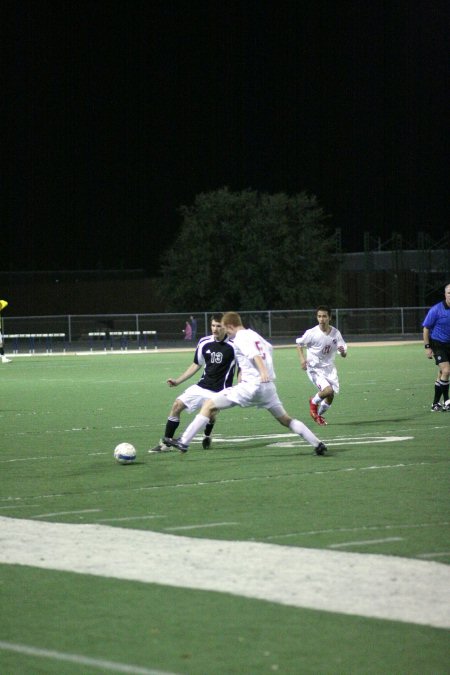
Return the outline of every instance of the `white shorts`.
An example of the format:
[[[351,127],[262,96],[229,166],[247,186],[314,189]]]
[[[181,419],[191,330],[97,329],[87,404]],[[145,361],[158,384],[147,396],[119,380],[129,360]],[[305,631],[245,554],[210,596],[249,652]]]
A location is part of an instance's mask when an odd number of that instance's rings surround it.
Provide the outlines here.
[[[326,368],[307,368],[307,374],[312,383],[321,391],[328,386],[331,386],[335,394],[339,394],[339,381],[336,367],[331,366]]]
[[[212,397],[218,409],[229,407],[235,405],[242,407],[251,407],[264,408],[269,410],[277,417],[282,416],[285,412],[282,404],[280,400],[275,386],[273,382],[265,383],[251,383],[241,382],[236,385],[225,389],[217,393]]]
[[[217,393],[201,387],[197,385],[192,385],[185,390],[184,393],[177,397],[186,407],[187,413],[192,413],[201,408],[201,407],[205,401],[211,399]]]

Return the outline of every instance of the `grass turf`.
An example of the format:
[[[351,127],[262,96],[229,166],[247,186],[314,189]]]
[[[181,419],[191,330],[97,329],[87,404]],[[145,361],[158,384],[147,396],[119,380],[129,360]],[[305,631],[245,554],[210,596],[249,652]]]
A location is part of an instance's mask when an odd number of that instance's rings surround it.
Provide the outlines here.
[[[75,523],[96,523],[217,539],[250,540],[287,545],[393,555],[450,562],[448,527],[448,472],[450,414],[429,412],[435,369],[417,345],[353,348],[346,360],[337,359],[342,389],[327,416],[329,426],[320,429],[308,418],[308,399],[314,389],[300,369],[294,349],[275,350],[279,394],[289,412],[306,422],[330,447],[329,457],[314,457],[311,447],[291,435],[264,411],[234,408],[218,416],[212,449],[205,452],[197,441],[185,456],[178,454],[148,455],[146,450],[159,441],[173,397],[185,388],[168,389],[164,380],[183,371],[191,360],[191,353],[160,353],[17,358],[2,370],[0,515]],[[448,632],[427,627],[294,608],[231,596],[29,568],[2,565],[2,609],[0,640],[154,669],[192,675],[240,673],[448,673]],[[88,673],[85,665],[0,650],[1,673]],[[114,446],[125,439],[137,446],[138,460],[134,466],[119,466],[111,459]],[[185,414],[180,429],[191,419]]]

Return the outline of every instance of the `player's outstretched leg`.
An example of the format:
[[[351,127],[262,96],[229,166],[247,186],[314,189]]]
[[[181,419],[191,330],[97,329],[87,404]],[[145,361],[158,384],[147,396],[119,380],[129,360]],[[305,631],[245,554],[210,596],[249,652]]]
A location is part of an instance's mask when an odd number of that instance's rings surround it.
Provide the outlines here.
[[[199,413],[187,428],[179,439],[166,439],[167,444],[178,449],[183,453],[187,452],[190,444],[195,435],[204,428],[209,421],[209,417],[203,415]]]
[[[289,424],[289,428],[295,433],[301,436],[310,444],[314,447],[316,454],[320,455],[324,455],[328,449],[322,441],[302,422],[296,419],[292,419]]]

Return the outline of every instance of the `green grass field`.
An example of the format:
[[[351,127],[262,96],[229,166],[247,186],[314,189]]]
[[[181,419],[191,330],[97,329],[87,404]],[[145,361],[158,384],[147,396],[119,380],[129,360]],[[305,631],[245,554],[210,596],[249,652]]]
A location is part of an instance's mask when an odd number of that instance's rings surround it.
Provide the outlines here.
[[[352,578],[345,553],[415,560],[442,568],[450,563],[449,504],[450,413],[430,413],[436,366],[425,358],[420,344],[381,346],[350,346],[348,359],[337,359],[342,390],[328,413],[328,427],[320,428],[309,418],[308,399],[314,390],[299,366],[295,348],[275,350],[278,392],[288,412],[307,423],[329,447],[328,457],[315,457],[311,447],[282,427],[264,410],[232,408],[218,416],[212,449],[206,451],[195,441],[186,456],[176,452],[157,455],[146,453],[161,437],[172,400],[193,380],[175,390],[167,388],[166,378],[179,375],[190,364],[192,352],[151,352],[145,353],[16,357],[11,364],[0,366],[1,406],[0,491],[0,550],[5,542],[1,524],[7,517],[33,523],[98,524],[115,534],[114,528],[154,532],[199,540],[253,542],[342,554],[342,576]],[[388,674],[448,674],[450,661],[448,629],[415,623],[352,614],[292,606],[236,594],[102,576],[9,562],[1,565],[0,672],[4,675],[126,673],[190,675],[371,673]],[[138,460],[133,466],[120,466],[113,461],[113,447],[123,440],[135,444]],[[245,558],[241,561],[243,573],[252,575]],[[130,541],[129,561],[139,553]],[[191,418],[182,417],[181,431]]]

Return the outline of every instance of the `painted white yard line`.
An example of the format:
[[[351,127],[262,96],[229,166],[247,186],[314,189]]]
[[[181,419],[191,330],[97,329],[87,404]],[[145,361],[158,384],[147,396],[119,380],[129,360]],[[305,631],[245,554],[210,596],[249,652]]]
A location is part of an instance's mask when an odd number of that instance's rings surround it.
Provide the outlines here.
[[[332,534],[342,532],[375,531],[424,528],[448,526],[450,522],[444,521],[445,522],[411,524],[379,525],[355,527],[353,528],[343,527],[327,529],[303,531],[272,535],[267,536],[266,539],[270,540],[301,536],[306,536],[322,534]]]
[[[0,650],[9,651],[29,656],[38,657],[60,661],[73,663],[78,665],[107,670],[112,672],[125,673],[132,675],[177,675],[174,673],[170,673],[163,671],[151,669],[99,659],[92,658],[81,655],[62,652],[38,648],[27,645],[0,641]]]
[[[185,588],[225,593],[303,608],[405,622],[450,629],[450,610],[448,596],[450,585],[450,566],[436,562],[379,555],[303,548],[260,543],[190,538],[169,534],[88,524],[78,525],[25,520],[0,517],[0,563],[22,565]]]
[[[399,541],[403,541],[403,538],[399,537],[390,537],[386,538],[369,540],[351,541],[338,543],[329,545],[328,548],[336,549],[337,548],[344,548],[350,546],[363,546],[376,544],[390,542]]]
[[[231,483],[275,480],[285,478],[292,478],[294,474],[290,473],[272,474],[265,474],[260,476],[232,477],[234,478],[171,484],[143,486],[136,488],[130,486],[129,491],[135,492],[146,491],[158,491],[185,488],[207,487],[213,485],[226,485]],[[364,467],[347,467],[338,469],[334,468],[308,471],[301,471],[295,476],[298,478],[304,478],[310,476],[334,474],[346,472],[350,473],[355,471],[355,474],[360,471],[406,468],[418,466],[432,466],[431,462],[417,462],[413,463],[402,463],[391,465],[375,465]],[[47,499],[67,497],[67,495],[56,493],[55,494],[35,495],[22,497],[20,496],[9,496],[0,498],[0,504],[6,502],[15,502],[19,506],[21,501],[34,501],[42,499]],[[101,491],[104,494],[111,493],[115,490],[106,489]],[[99,490],[95,490],[87,494],[99,494]],[[318,462],[322,463],[322,458],[318,458]],[[0,509],[9,507],[4,507],[0,506]]]
[[[445,551],[443,552],[434,552],[419,554],[418,557],[426,559],[438,557],[445,557],[450,556],[450,551]]]
[[[172,526],[163,529],[168,532],[173,531],[180,531],[207,528],[224,526],[235,525],[240,524],[236,522],[216,522],[214,523],[209,523],[199,524],[180,526]]]
[[[140,516],[118,517],[96,519],[96,522],[113,522],[132,521],[139,520],[156,519],[168,517],[165,515],[161,515],[151,514],[149,515]]]
[[[84,509],[82,510],[63,511],[57,512],[40,514],[31,516],[33,518],[42,518],[59,516],[76,514],[101,512],[101,509]]]

